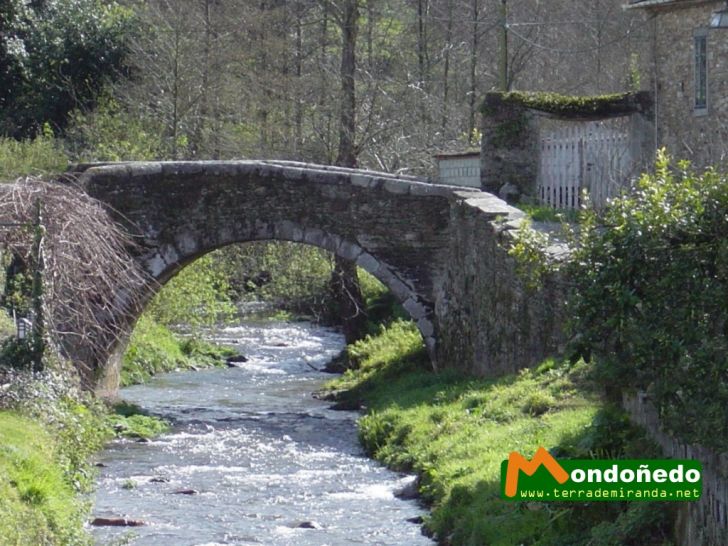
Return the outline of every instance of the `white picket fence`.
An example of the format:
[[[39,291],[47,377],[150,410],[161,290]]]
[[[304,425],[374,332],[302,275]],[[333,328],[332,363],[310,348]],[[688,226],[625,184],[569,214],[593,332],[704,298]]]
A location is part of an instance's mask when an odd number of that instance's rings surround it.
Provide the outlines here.
[[[556,208],[571,209],[580,207],[583,189],[588,192],[590,203],[597,208],[603,207],[609,198],[617,195],[628,182],[633,170],[633,163],[628,133],[625,127],[608,121],[574,122],[558,124],[542,128],[540,142],[540,158],[537,184],[539,197],[542,204]]]

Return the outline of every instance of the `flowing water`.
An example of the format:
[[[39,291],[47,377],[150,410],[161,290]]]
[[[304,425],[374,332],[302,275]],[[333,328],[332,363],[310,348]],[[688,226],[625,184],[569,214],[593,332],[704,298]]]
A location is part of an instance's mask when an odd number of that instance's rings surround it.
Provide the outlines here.
[[[328,410],[328,404],[310,396],[330,376],[317,371],[344,347],[341,334],[305,323],[251,323],[219,331],[220,341],[235,347],[250,360],[234,368],[165,374],[145,384],[121,390],[122,398],[173,422],[173,431],[145,444],[129,440],[115,442],[103,453],[94,509],[94,517],[125,517],[146,522],[145,526],[133,528],[95,527],[93,531],[97,544],[173,545],[344,545],[348,544],[414,546],[434,543],[420,534],[420,526],[406,521],[424,514],[415,502],[399,500],[393,494],[413,478],[388,471],[365,457],[356,440],[356,413]]]

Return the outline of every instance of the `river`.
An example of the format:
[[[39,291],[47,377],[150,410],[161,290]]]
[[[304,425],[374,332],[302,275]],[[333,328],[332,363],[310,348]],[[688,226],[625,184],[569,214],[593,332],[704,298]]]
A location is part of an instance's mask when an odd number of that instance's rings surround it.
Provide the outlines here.
[[[97,544],[172,545],[345,545],[350,544],[412,546],[433,544],[410,519],[421,517],[425,512],[413,501],[402,501],[393,495],[413,478],[391,472],[365,457],[356,437],[356,413],[329,410],[328,404],[310,396],[330,375],[318,371],[343,348],[343,337],[335,331],[305,323],[266,323],[248,323],[218,331],[218,341],[235,347],[250,360],[233,368],[164,374],[145,384],[122,389],[120,397],[172,422],[173,431],[149,442],[115,441],[102,453],[93,517],[126,517],[147,523],[136,528],[96,527],[92,530]]]

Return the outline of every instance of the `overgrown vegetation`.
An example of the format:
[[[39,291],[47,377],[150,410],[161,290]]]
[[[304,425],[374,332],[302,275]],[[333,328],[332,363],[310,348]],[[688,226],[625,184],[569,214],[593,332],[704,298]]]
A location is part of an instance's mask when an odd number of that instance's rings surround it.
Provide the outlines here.
[[[525,203],[521,203],[516,205],[527,214],[530,219],[536,222],[548,222],[557,223],[570,222],[568,223],[578,222],[579,218],[579,211],[576,209],[560,209],[545,205],[540,205]]]
[[[13,412],[1,411],[0,416],[0,535],[4,544],[77,544],[90,543],[89,539],[83,540],[82,521],[82,507],[75,497],[76,492],[71,484],[66,480],[58,463],[60,447],[57,439],[40,425],[29,418]]]
[[[597,546],[660,545],[670,544],[671,507],[637,503],[506,503],[499,499],[500,464],[512,449],[531,454],[542,444],[556,456],[577,458],[604,457],[647,457],[660,455],[628,421],[624,414],[606,403],[592,377],[592,367],[581,362],[573,366],[555,361],[546,361],[537,369],[491,381],[465,377],[453,371],[431,372],[415,325],[400,320],[348,349],[360,365],[329,385],[334,390],[344,389],[339,398],[358,401],[369,408],[359,424],[361,441],[372,456],[395,469],[416,472],[420,477],[420,493],[433,509],[425,525],[443,544],[509,546],[519,544],[564,546],[589,544]]]
[[[513,242],[508,250],[508,254],[516,259],[516,273],[528,289],[535,290],[542,286],[546,277],[556,272],[561,264],[548,254],[547,249],[550,239],[548,234],[532,228],[530,219],[525,219],[515,234]]]
[[[3,84],[0,90],[0,135],[18,138],[31,138],[38,134],[42,125],[48,123],[55,128],[64,128],[71,111],[80,107],[87,108],[93,106],[96,96],[106,83],[119,77],[123,72],[123,60],[127,50],[125,40],[132,33],[133,12],[116,3],[97,0],[62,0],[29,2],[10,0],[1,4],[0,13],[0,64],[3,68]]]
[[[609,116],[622,115],[646,109],[647,95],[638,93],[622,93],[601,95],[575,96],[570,96],[547,92],[526,92],[515,91],[507,93],[493,92],[488,93],[480,111],[486,116],[491,115],[498,111],[499,105],[513,105],[536,110],[568,118]]]
[[[155,321],[146,314],[140,318],[133,332],[127,349],[123,357],[123,363],[121,371],[121,385],[125,386],[144,382],[154,375],[181,369],[195,369],[214,366],[224,366],[228,357],[237,354],[234,350],[219,346],[198,337],[185,337],[174,333],[166,326]]]
[[[114,436],[134,438],[149,438],[168,431],[169,424],[155,417],[146,415],[137,407],[122,404],[110,409],[101,402],[80,391],[70,364],[51,359],[41,374],[0,366],[0,383],[2,390],[0,401],[0,544],[36,545],[90,545],[93,541],[83,528],[91,505],[85,496],[93,488],[95,472],[91,462],[92,455]]]
[[[54,139],[47,125],[44,134],[33,139],[21,140],[0,137],[0,182],[10,182],[22,176],[44,176],[56,174],[65,170],[68,164],[68,159],[64,151],[59,145],[58,141]]]
[[[320,319],[331,320],[331,308],[333,304],[329,284],[333,267],[332,255],[324,250],[316,247],[283,241],[265,242],[257,242],[227,247],[212,254],[213,259],[230,283],[230,287],[235,299],[243,302],[250,301],[265,301],[280,309],[284,309],[296,315],[305,315]]]
[[[170,424],[166,421],[157,417],[151,416],[139,407],[122,401],[114,405],[107,421],[118,437],[138,439],[140,438],[145,439],[153,438],[170,430]]]
[[[69,379],[69,373],[55,363],[55,371],[51,369],[41,374],[33,374],[0,368],[0,383],[4,384],[3,396],[0,400],[0,535],[3,544],[90,544],[90,537],[82,530],[89,505],[78,495],[89,491],[93,484],[93,471],[88,458],[113,435],[105,420],[106,412],[103,406],[79,394]]]
[[[722,449],[728,448],[728,375],[728,177],[713,171],[697,174],[685,163],[672,164],[664,151],[658,154],[655,174],[642,176],[633,193],[615,200],[600,217],[591,212],[585,212],[580,246],[575,253],[571,272],[576,288],[571,307],[575,330],[581,334],[578,349],[586,355],[595,353],[603,383],[630,388],[645,389],[659,409],[663,424],[682,439]]]

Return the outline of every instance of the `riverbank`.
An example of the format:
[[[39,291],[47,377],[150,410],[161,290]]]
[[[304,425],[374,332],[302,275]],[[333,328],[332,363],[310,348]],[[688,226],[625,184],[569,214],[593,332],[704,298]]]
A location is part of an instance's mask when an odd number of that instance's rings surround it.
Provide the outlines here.
[[[420,337],[412,323],[399,320],[347,349],[355,368],[327,385],[327,390],[344,405],[365,407],[365,414],[359,421],[359,438],[370,455],[393,469],[415,472],[419,477],[419,495],[432,511],[424,526],[441,544],[510,546],[520,544],[565,546],[589,544],[595,546],[670,545],[673,507],[648,503],[513,503],[500,500],[500,464],[513,449],[529,455],[542,445],[556,455],[570,458],[611,457],[647,458],[660,456],[657,447],[648,442],[640,431],[630,425],[623,413],[605,400],[588,364],[581,362],[574,365],[548,360],[537,368],[495,380],[474,379],[451,371],[431,372]]]
[[[73,371],[56,362],[46,371],[35,374],[10,368],[0,368],[0,545],[33,544],[92,545],[92,539],[85,529],[90,507],[85,495],[93,490],[96,472],[92,461],[94,454],[116,436],[146,438],[165,431],[167,425],[158,419],[142,415],[133,407],[110,408],[79,389],[73,378]]]
[[[142,383],[157,374],[180,370],[192,370],[211,367],[226,367],[226,358],[237,355],[235,350],[206,341],[199,336],[182,336],[143,314],[136,325],[123,358],[123,365],[121,371],[121,387]]]

